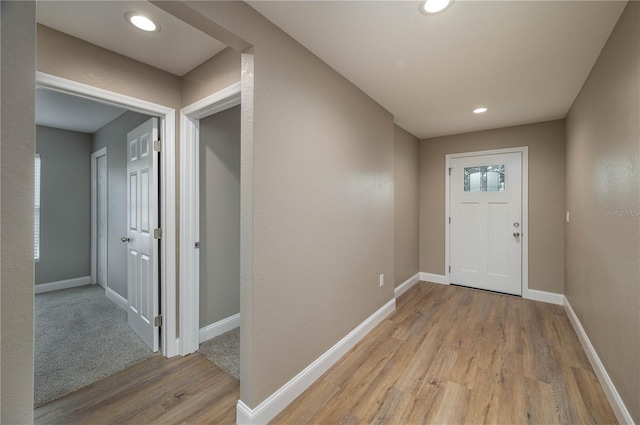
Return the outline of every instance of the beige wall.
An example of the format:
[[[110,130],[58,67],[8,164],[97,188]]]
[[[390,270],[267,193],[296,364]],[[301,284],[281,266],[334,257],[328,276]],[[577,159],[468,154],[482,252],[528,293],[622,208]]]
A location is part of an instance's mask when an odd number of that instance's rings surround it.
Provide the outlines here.
[[[60,77],[162,105],[178,110],[181,106],[181,78],[174,75],[97,46],[42,25],[37,25],[37,70]]]
[[[566,295],[635,422],[640,424],[640,136],[640,3],[631,1],[626,7],[567,118],[567,208],[571,214],[571,221],[566,227]]]
[[[199,263],[200,278],[199,319],[201,328],[234,315],[240,312],[240,106],[236,106],[200,120],[200,144],[199,148],[200,174],[200,236]]]
[[[419,272],[419,148],[420,144],[417,138],[397,125],[394,125],[394,222],[395,234],[394,238],[395,266],[394,282],[396,287]]]
[[[243,267],[251,263],[252,282],[241,282],[245,291],[242,296],[241,399],[253,409],[393,297],[394,256],[393,251],[393,122],[391,114],[243,2],[189,2],[192,7],[253,45],[255,72],[253,95],[253,124],[242,128],[253,132],[253,183],[242,180],[242,188],[253,192],[252,227],[253,242],[252,259],[243,258]],[[383,272],[388,284],[379,289],[377,276]]]
[[[40,187],[40,259],[35,264],[35,285],[91,276],[91,174],[90,161],[92,138],[91,134],[42,126],[36,126],[36,153],[40,155],[41,164]]]
[[[529,153],[529,288],[558,293],[564,293],[564,217],[565,193],[564,186],[565,164],[565,135],[564,120],[540,123],[422,140],[420,148],[420,271],[437,274],[445,274],[445,154],[527,146]]]
[[[213,57],[189,72],[182,77],[182,108],[189,105],[240,81],[241,54],[229,48],[226,48]]]
[[[33,303],[34,296],[33,207],[35,136],[35,2],[12,2],[2,1],[0,7],[1,22],[0,27],[0,88],[0,205],[0,321],[0,424],[22,424],[33,423]]]

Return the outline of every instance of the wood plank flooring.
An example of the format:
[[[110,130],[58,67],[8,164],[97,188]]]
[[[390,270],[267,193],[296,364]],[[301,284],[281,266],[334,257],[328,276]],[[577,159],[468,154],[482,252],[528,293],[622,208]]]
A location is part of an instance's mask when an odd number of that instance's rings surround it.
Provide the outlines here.
[[[509,296],[444,285],[419,283],[398,300],[397,309],[313,385],[273,420],[272,424],[416,424],[431,423],[454,424],[606,424],[618,423],[562,307]],[[239,396],[239,383],[197,353],[186,357],[166,359],[159,356],[35,410],[36,424],[235,424],[235,404]]]
[[[397,310],[270,423],[275,424],[462,424],[617,424],[615,416],[562,307],[504,295],[451,286],[419,283],[398,300]]]
[[[157,356],[35,410],[34,419],[35,424],[189,424],[235,424],[236,403],[239,398],[239,382],[224,372],[197,352],[188,356],[168,359],[161,356]]]

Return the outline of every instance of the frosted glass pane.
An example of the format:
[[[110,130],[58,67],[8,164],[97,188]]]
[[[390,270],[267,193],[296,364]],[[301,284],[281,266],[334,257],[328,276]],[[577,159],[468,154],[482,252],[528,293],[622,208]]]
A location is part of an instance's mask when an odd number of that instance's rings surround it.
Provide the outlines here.
[[[480,172],[476,172],[471,174],[470,173],[469,180],[470,184],[469,185],[469,191],[474,192],[482,191],[481,190],[481,174]]]
[[[464,169],[464,192],[505,191],[505,165],[490,165],[488,166],[466,167]]]

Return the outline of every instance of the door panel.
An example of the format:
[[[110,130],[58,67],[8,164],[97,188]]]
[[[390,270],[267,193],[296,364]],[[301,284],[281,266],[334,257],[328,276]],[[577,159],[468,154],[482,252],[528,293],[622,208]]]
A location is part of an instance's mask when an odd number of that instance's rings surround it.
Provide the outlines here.
[[[522,235],[516,237],[515,232],[520,232],[519,224],[522,216],[522,153],[508,153],[506,154],[480,155],[451,159],[450,198],[451,215],[450,234],[450,282],[456,284],[518,295],[522,295],[522,276],[521,241]]]
[[[140,186],[141,186],[140,194],[141,198],[140,206],[141,210],[140,221],[140,232],[141,232],[147,235],[150,233],[150,213],[149,209],[150,195],[150,182],[149,169],[141,170],[140,176],[141,182]]]
[[[152,285],[151,260],[149,256],[143,254],[140,257],[140,293],[143,294],[148,293],[151,289]],[[153,314],[150,302],[149,297],[142,297],[140,300],[140,316],[147,322],[151,323],[153,319],[152,314]]]
[[[158,277],[157,256],[158,242],[153,236],[153,229],[158,227],[157,202],[157,157],[151,149],[152,143],[158,136],[158,123],[155,117],[128,133],[129,156],[127,165],[128,179],[128,261],[128,296],[129,300],[128,321],[131,327],[154,352],[159,349],[159,330],[154,324],[154,319],[159,310],[157,281]]]
[[[487,271],[489,275],[506,277],[508,273],[507,257],[508,243],[507,233],[508,229],[508,205],[505,203],[488,203],[488,230]]]
[[[479,272],[479,207],[477,203],[462,203],[462,216],[461,220],[462,234],[465,239],[465,243],[461,246],[462,252],[462,258],[460,263],[462,270],[470,272]]]
[[[137,182],[138,178],[138,172],[134,172],[129,174],[129,185],[128,187],[129,195],[128,212],[129,218],[128,222],[130,231],[137,231],[138,227],[138,216],[137,211],[138,205],[137,192],[138,186]]]
[[[130,248],[128,258],[128,291],[129,307],[134,313],[138,313],[139,309],[139,303],[138,292],[135,286],[137,278],[139,261],[138,260],[138,253]]]

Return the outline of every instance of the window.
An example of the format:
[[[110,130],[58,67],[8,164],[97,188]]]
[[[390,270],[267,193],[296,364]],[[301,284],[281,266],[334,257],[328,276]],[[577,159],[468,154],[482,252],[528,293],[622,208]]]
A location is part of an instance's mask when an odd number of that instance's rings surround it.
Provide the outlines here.
[[[505,165],[490,165],[488,166],[481,166],[464,168],[464,192],[505,191]]]
[[[40,258],[40,191],[41,169],[41,163],[40,156],[36,153],[35,162],[35,201],[34,224],[34,258],[37,262]]]

